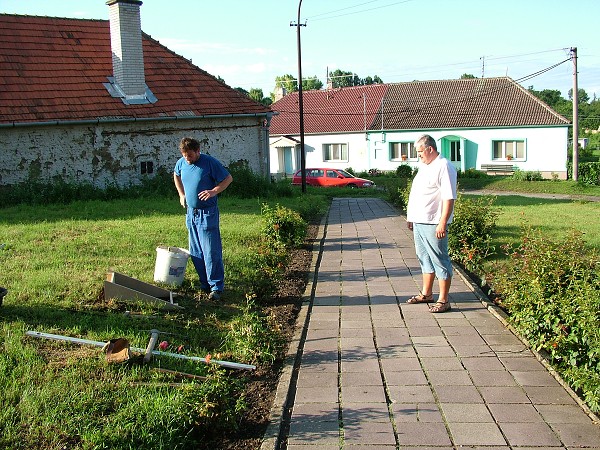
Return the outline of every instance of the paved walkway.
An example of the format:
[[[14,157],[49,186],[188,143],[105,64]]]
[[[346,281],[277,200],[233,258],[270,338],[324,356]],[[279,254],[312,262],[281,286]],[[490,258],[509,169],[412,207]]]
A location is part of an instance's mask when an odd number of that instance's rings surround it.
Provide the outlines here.
[[[499,316],[481,302],[476,290],[455,271],[451,293],[452,311],[437,315],[431,314],[425,304],[407,305],[404,300],[419,291],[421,277],[412,239],[404,218],[381,199],[333,199],[323,232],[315,269],[315,278],[300,317],[305,323],[293,346],[289,365],[282,376],[272,416],[273,420],[266,434],[262,449],[315,450],[350,449],[354,450],[456,448],[461,446],[491,450],[515,448],[600,448],[600,427],[546,368],[508,329]]]

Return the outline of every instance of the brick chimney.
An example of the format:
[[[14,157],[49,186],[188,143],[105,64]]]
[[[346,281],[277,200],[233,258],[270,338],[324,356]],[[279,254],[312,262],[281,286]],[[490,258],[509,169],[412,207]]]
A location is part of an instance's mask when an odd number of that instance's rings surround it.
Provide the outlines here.
[[[140,10],[143,1],[137,0],[110,0],[105,3],[109,6],[109,15],[114,83],[124,96],[124,102],[129,103],[145,102],[146,96],[146,90],[142,42]]]

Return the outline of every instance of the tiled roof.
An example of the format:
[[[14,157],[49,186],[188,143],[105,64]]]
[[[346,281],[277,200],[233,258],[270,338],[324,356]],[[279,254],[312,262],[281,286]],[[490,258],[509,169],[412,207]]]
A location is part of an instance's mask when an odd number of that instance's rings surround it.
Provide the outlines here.
[[[271,109],[252,100],[221,82],[185,59],[142,32],[146,84],[159,101],[153,104],[126,105],[118,98],[113,98],[103,85],[113,73],[109,22],[102,20],[86,20],[0,14],[0,123],[44,122],[68,120],[93,120],[103,118],[152,118],[170,116],[194,115],[199,116],[212,115],[264,114]]]
[[[497,78],[421,81],[380,85],[374,85],[364,111],[362,101],[358,102],[352,95],[367,87],[325,91],[303,91],[303,101],[306,133],[321,133],[365,130],[363,119],[367,118],[367,128],[371,130],[436,129],[459,128],[538,126],[566,125],[570,122],[508,77]],[[298,134],[298,93],[293,93],[273,104],[271,108],[281,113],[272,120],[271,134]],[[330,108],[320,107],[329,94],[348,100],[332,104]],[[311,128],[306,125],[310,119]]]
[[[377,84],[324,91],[320,90],[303,91],[304,133],[325,133],[363,131],[370,126],[378,109],[387,86],[383,84]],[[271,108],[280,114],[272,119],[270,130],[270,134],[299,134],[299,97],[298,92],[292,92],[273,104]]]
[[[564,125],[570,122],[508,77],[496,78],[443,80],[439,81],[420,81],[405,83],[391,84],[383,101],[383,114],[378,114],[372,126],[376,129],[381,129],[381,117],[382,115],[385,129],[420,129],[533,126]]]

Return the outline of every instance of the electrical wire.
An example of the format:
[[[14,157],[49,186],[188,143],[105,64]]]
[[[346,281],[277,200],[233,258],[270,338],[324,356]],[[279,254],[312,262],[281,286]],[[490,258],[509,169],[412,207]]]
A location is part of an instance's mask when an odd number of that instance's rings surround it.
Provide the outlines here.
[[[443,102],[437,104],[431,105],[426,108],[410,112],[407,116],[403,117],[402,120],[421,113],[426,110],[436,109],[441,107],[473,100],[480,97],[509,88],[512,85],[508,84],[505,86],[485,89],[475,95],[471,95],[455,100]],[[303,111],[304,115],[317,116],[332,116],[345,117],[363,116],[366,114],[382,114],[378,109],[374,111],[364,111],[360,113],[325,113],[313,111]],[[546,68],[520,78],[513,81],[519,83],[534,78],[559,66],[571,60],[571,58],[569,58]],[[396,110],[393,109],[385,111],[385,114],[397,114],[406,113],[406,110]],[[278,109],[275,111],[292,114],[299,114],[299,111],[291,111],[282,109]],[[441,98],[437,96],[429,96],[434,100],[439,98],[441,101]]]

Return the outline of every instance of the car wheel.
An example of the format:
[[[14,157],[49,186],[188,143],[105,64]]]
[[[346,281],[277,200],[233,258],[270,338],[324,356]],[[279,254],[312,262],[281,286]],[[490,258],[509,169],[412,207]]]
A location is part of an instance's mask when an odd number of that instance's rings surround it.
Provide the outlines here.
[[[352,189],[356,189],[358,187],[354,184],[348,184],[348,187]]]

